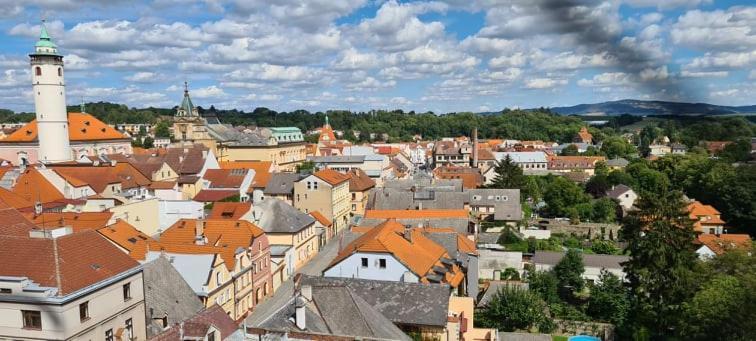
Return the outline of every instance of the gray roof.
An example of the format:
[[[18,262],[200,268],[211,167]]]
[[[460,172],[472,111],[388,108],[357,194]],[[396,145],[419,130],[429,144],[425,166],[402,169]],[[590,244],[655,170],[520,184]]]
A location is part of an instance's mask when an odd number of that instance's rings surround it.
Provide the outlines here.
[[[179,272],[174,268],[166,257],[159,257],[143,265],[144,297],[148,338],[163,332],[163,326],[152,323],[154,318],[160,318],[167,316],[169,325],[173,325],[190,318],[204,308],[196,293],[184,280]]]
[[[315,218],[298,210],[284,201],[274,198],[268,198],[254,205],[252,210],[253,214],[253,222],[268,233],[295,233],[315,223]]]
[[[537,334],[514,332],[498,332],[498,340],[501,341],[551,341],[552,337],[548,334]]]
[[[632,191],[632,189],[624,184],[620,184],[620,185],[615,186],[610,190],[606,192],[606,196],[612,198],[618,198],[622,195],[628,191]]]
[[[412,179],[400,179],[389,181],[383,184],[385,188],[399,189],[407,191],[411,190],[413,187],[416,189],[432,190],[437,192],[444,191],[461,191],[463,187],[461,179],[434,179],[431,177],[420,177],[420,175],[425,173],[420,173],[415,175],[416,177]]]
[[[583,263],[587,267],[613,269],[622,269],[621,263],[629,260],[628,256],[609,255],[591,254],[582,254]],[[536,252],[533,258],[533,263],[538,264],[556,265],[562,258],[565,254],[564,252],[536,251]]]
[[[364,163],[366,156],[364,155],[334,155],[332,156],[308,156],[306,160],[316,163]]]
[[[337,336],[346,336],[364,338],[375,338],[393,340],[410,340],[410,338],[382,314],[358,295],[353,292],[348,286],[313,286],[312,291],[312,301],[305,302],[305,331]],[[295,314],[295,300],[293,296],[286,305],[260,324],[260,328],[278,331],[300,331],[292,320]]]
[[[346,286],[373,307],[396,324],[403,325],[428,326],[436,326],[441,327],[446,326],[449,301],[451,290],[450,286],[446,284],[429,284],[366,280],[349,278],[339,278],[304,276],[303,283],[314,286]]]
[[[292,248],[292,246],[291,245],[281,244],[271,244],[270,247],[270,254],[272,257],[279,256],[283,256],[288,250]]]
[[[626,159],[622,158],[615,158],[606,161],[606,165],[610,167],[626,167],[629,163],[630,162]]]
[[[195,293],[200,296],[206,296],[207,293],[203,287],[207,282],[209,274],[212,269],[215,255],[211,254],[186,254],[164,253],[169,259],[171,264]],[[162,252],[150,251],[146,256],[146,261],[151,261],[156,259],[161,256]]]
[[[508,282],[493,280],[495,281],[489,281],[489,285],[487,289],[484,293],[480,300],[477,304],[478,307],[485,307],[491,300],[494,296],[500,289],[508,286],[511,287],[518,287],[525,290],[529,289],[528,283],[522,282]]]
[[[482,232],[478,234],[478,238],[477,243],[480,244],[497,244],[498,242],[498,238],[500,237],[501,233],[495,232],[497,233],[489,232]]]
[[[294,183],[299,180],[304,176],[297,173],[272,173],[264,190],[264,194],[271,195],[280,195],[293,194]]]

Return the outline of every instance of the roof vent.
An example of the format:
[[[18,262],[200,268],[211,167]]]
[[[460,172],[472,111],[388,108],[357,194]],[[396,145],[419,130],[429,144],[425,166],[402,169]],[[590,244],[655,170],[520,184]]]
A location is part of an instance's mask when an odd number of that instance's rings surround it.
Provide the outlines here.
[[[82,128],[81,131],[82,133],[86,133],[87,131],[87,129],[86,128]]]
[[[86,121],[83,123],[87,126],[91,125],[90,124],[90,121]]]
[[[91,264],[90,267],[94,270],[98,270],[102,268],[102,266],[98,264],[94,263],[96,264]]]
[[[101,128],[101,132],[106,132],[106,128],[102,127],[104,128]]]

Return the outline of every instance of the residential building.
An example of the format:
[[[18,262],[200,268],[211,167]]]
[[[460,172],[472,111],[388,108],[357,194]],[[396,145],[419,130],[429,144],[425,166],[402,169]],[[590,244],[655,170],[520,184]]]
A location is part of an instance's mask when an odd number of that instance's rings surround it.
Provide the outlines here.
[[[581,127],[580,131],[577,133],[572,142],[591,144],[593,144],[592,135],[588,131],[586,127]]]
[[[469,194],[469,206],[472,214],[483,220],[488,220],[503,221],[509,223],[517,223],[523,219],[522,207],[520,203],[520,193],[519,189],[475,189],[467,191]]]
[[[532,151],[528,152],[498,152],[494,154],[497,161],[503,160],[508,156],[516,164],[522,168],[524,174],[533,175],[542,175],[546,173],[548,169],[548,161],[546,153],[542,151]]]
[[[454,179],[458,179],[462,180],[463,188],[466,189],[473,189],[483,185],[484,179],[479,168],[451,166],[440,166],[433,169],[433,174],[436,179],[442,179],[447,180]]]
[[[672,143],[670,144],[671,152],[672,154],[677,155],[685,155],[688,149],[686,145],[679,143]]]
[[[389,220],[381,224],[366,230],[363,235],[342,248],[330,264],[322,273],[327,277],[340,277],[418,283],[446,283],[463,294],[465,290],[465,271],[461,257],[453,258],[444,247],[438,244],[428,236],[430,229],[420,228],[408,228],[394,220]],[[475,245],[461,234],[455,234],[459,253],[469,254],[475,252]]]
[[[581,254],[585,269],[582,275],[583,278],[590,283],[598,283],[602,270],[605,270],[615,275],[621,279],[625,279],[625,273],[621,264],[629,260],[628,256],[605,255],[597,254]],[[548,271],[558,264],[564,256],[564,252],[537,251],[531,260],[537,271]]]
[[[159,334],[167,329],[189,319],[202,310],[204,306],[190,286],[171,264],[171,260],[166,257],[159,257],[143,265],[143,273],[145,290],[144,297],[147,331],[147,339]]]
[[[327,239],[329,239],[348,226],[350,207],[349,176],[331,169],[323,169],[301,179],[294,184],[294,206],[302,212],[307,213],[317,211],[324,215],[327,219],[333,222],[333,229],[326,234]]]
[[[701,245],[697,248],[696,252],[702,260],[706,260],[723,254],[732,250],[741,250],[750,253],[752,249],[752,241],[749,235],[745,234],[722,234],[718,235],[714,234],[701,234],[697,236],[696,244]]]
[[[163,332],[148,339],[151,341],[178,341],[195,340],[212,341],[216,340],[229,341],[240,341],[245,339],[244,332],[232,318],[231,319],[219,305],[214,306],[201,310],[189,318],[171,326]]]
[[[0,287],[0,339],[68,340],[73,339],[114,339],[115,335],[139,339],[145,339],[145,321],[142,270],[138,263],[109,242],[95,231],[74,232],[69,228],[41,230],[4,203],[0,203],[0,216],[4,222],[16,222],[4,228],[0,237]]]
[[[725,223],[721,218],[721,213],[711,205],[706,205],[698,201],[694,201],[687,205],[687,210],[689,217],[693,222],[694,231],[698,233],[709,234],[714,234],[716,235],[725,233],[724,228]]]
[[[349,179],[349,188],[351,205],[350,210],[350,216],[360,215],[364,215],[365,209],[368,201],[369,191],[375,187],[376,185],[375,181],[368,176],[365,172],[360,169],[352,169],[347,172]]]
[[[595,171],[595,167],[598,162],[605,162],[605,157],[599,156],[553,156],[549,158],[548,170],[550,171],[558,173],[583,172],[592,177]]]
[[[244,169],[208,169],[205,173],[202,179],[204,180],[203,189],[200,193],[207,191],[235,191],[239,198],[242,202],[250,200],[248,191],[252,184],[255,174],[254,170]],[[194,201],[205,201],[203,200],[199,200],[195,197]]]
[[[606,161],[606,165],[612,170],[619,170],[624,169],[628,164],[629,166],[629,162],[626,158],[616,157],[618,158],[611,159]]]
[[[617,200],[619,205],[625,213],[632,209],[636,201],[639,197],[637,193],[631,188],[625,185],[621,184],[620,185],[612,186],[610,190],[606,192],[606,197]]]
[[[263,195],[267,198],[275,198],[286,202],[291,205],[294,205],[294,184],[306,175],[296,173],[272,173],[263,191]]]
[[[435,142],[433,149],[433,162],[435,167],[444,166],[451,166],[468,167],[470,166],[472,150],[472,145],[466,142],[448,141],[443,140]]]
[[[474,223],[468,210],[462,209],[430,209],[408,210],[400,209],[402,210],[366,210],[364,219],[360,221],[360,227],[374,227],[388,220],[395,220],[401,224],[417,227],[429,227],[452,228],[458,233],[467,234],[473,234],[476,230],[478,226]]]
[[[672,152],[672,148],[668,145],[664,144],[652,144],[648,146],[649,150],[649,155],[652,156],[663,156],[671,153]]]
[[[263,229],[271,245],[288,245],[293,248],[294,258],[285,260],[292,263],[294,271],[298,269],[319,252],[319,236],[326,231],[316,229],[314,217],[300,211],[283,201],[273,198],[269,198],[253,206],[251,216],[247,218],[262,229]]]
[[[307,160],[313,162],[318,169],[322,169],[327,168],[335,170],[339,172],[345,173],[353,169],[360,169],[365,172],[368,176],[376,182],[376,185],[381,186],[384,180],[388,178],[390,173],[390,162],[388,156],[373,153],[365,155],[345,155],[323,156],[308,156]]]

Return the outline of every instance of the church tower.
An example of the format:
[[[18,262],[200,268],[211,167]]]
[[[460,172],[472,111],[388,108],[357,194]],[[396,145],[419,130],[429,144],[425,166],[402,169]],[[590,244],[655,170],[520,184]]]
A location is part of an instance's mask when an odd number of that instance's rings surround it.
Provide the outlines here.
[[[68,161],[72,160],[72,152],[70,146],[65,96],[65,87],[63,65],[63,57],[58,54],[57,47],[52,41],[43,22],[39,40],[35,45],[34,53],[30,54],[32,73],[33,92],[37,123],[39,148],[38,153],[38,160],[44,163],[50,163]]]

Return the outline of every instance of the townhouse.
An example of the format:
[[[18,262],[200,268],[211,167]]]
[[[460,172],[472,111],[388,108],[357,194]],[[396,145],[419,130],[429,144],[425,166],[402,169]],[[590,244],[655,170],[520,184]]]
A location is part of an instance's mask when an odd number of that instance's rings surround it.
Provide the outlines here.
[[[367,204],[370,190],[376,187],[376,182],[368,176],[365,172],[360,169],[352,169],[347,172],[349,179],[350,205],[350,216],[360,215],[364,215],[365,208]]]
[[[333,223],[332,229],[327,231],[326,238],[329,239],[348,226],[349,221],[350,203],[349,181],[350,177],[346,175],[331,169],[323,169],[301,179],[294,184],[294,206],[302,212],[307,213],[318,211]]]

